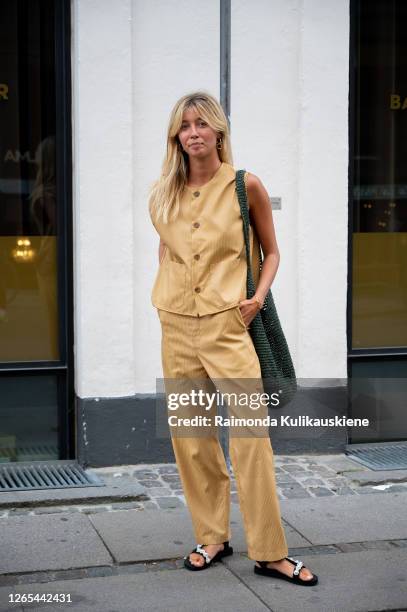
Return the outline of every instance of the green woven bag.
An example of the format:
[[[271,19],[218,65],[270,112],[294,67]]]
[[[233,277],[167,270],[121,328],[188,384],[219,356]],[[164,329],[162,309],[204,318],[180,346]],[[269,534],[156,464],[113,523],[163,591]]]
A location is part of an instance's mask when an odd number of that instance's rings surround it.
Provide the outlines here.
[[[249,330],[260,364],[265,393],[279,393],[279,404],[271,407],[279,408],[287,404],[294,396],[297,390],[297,382],[294,368],[287,343],[278,316],[271,291],[270,289],[265,298],[263,306],[251,322]],[[255,295],[255,285],[253,276],[250,252],[249,222],[249,215],[246,190],[244,180],[245,170],[237,170],[236,175],[236,189],[242,217],[247,261],[247,300]],[[260,271],[262,263],[262,255],[260,250]]]

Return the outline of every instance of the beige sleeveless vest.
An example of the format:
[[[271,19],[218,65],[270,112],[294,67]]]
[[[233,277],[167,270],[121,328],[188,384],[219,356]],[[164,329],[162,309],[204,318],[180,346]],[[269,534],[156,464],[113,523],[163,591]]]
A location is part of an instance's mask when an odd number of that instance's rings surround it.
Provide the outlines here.
[[[242,218],[235,188],[235,169],[229,164],[223,162],[209,182],[197,188],[186,187],[180,201],[180,210],[177,218],[166,223],[160,219],[152,222],[162,240],[167,246],[156,276],[151,296],[152,303],[156,308],[184,315],[201,316],[218,312],[235,307],[242,300],[246,299],[246,283],[247,267]],[[257,287],[259,273],[259,243],[256,234],[250,225],[250,244],[254,279]]]

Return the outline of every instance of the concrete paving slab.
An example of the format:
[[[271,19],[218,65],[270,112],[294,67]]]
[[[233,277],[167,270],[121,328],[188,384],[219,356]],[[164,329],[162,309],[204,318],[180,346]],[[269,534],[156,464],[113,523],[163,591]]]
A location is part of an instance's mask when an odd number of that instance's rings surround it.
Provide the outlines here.
[[[343,474],[348,479],[355,483],[362,485],[373,485],[382,484],[390,482],[407,482],[407,470],[372,471],[356,471],[348,472],[344,471]]]
[[[89,516],[97,532],[111,553],[115,561],[119,563],[177,558],[183,556],[192,548],[194,541],[193,532],[188,510],[184,507],[167,509],[158,513],[154,510],[133,510],[101,513]]]
[[[0,509],[4,509],[14,507],[31,507],[43,505],[58,505],[67,503],[72,505],[86,501],[90,503],[95,502],[102,503],[109,500],[132,501],[136,501],[139,499],[149,499],[146,488],[136,483],[128,483],[124,484],[115,484],[98,487],[77,487],[62,489],[51,489],[20,491],[2,491],[0,497]]]
[[[15,595],[15,588],[10,586],[11,587],[0,587],[0,612],[6,612],[10,611],[17,612],[23,612],[23,608],[21,603],[17,603],[13,601],[10,601],[10,595]]]
[[[185,507],[169,509],[158,514],[156,510],[133,510],[101,513],[88,515],[96,530],[117,562],[121,563],[154,560],[170,559],[182,557],[192,550],[196,543],[193,531],[189,510]],[[231,543],[235,551],[244,553],[247,549],[240,509],[235,505],[231,506],[230,522],[232,535]],[[309,542],[290,527],[286,527],[286,536],[290,547],[308,546]]]
[[[65,569],[111,564],[112,560],[108,551],[94,529],[87,515],[72,513],[63,513],[55,515],[21,516],[0,520],[0,540],[1,544],[0,565],[0,574]]]
[[[197,609],[207,612],[219,610],[223,612],[264,612],[269,609],[226,568],[219,563],[203,572],[191,572],[184,569],[152,571],[136,574],[53,582],[45,584],[33,584],[15,587],[18,593],[70,593],[73,602],[69,604],[54,603],[26,604],[24,610],[47,610],[47,612],[61,612],[63,606],[77,612],[134,612],[139,609],[145,612],[152,612],[174,610],[185,612]]]
[[[362,465],[358,462],[352,460],[345,455],[316,455],[314,458],[311,454],[306,457],[311,461],[315,461],[317,465],[325,466],[336,471],[337,473],[341,473],[345,471],[358,471],[365,470],[370,472],[371,470],[369,468]]]
[[[224,560],[224,564],[232,570],[243,582],[252,591],[273,610],[280,612],[291,612],[296,609],[306,612],[369,612],[388,610],[405,610],[407,602],[407,579],[405,569],[407,551],[395,549],[391,551],[372,551],[310,556],[305,555],[300,558],[310,570],[318,575],[319,583],[312,587],[304,587],[276,579],[256,575],[253,571],[253,563],[242,556],[233,556]]]
[[[332,544],[342,542],[353,542],[407,538],[407,522],[405,516],[405,493],[376,493],[374,494],[312,498],[298,500],[281,500],[281,508],[283,519],[299,531],[306,538],[314,544]]]
[[[297,531],[290,525],[285,522],[283,517],[283,522],[286,538],[287,543],[289,548],[295,548],[306,547],[310,545],[310,542],[306,539]]]

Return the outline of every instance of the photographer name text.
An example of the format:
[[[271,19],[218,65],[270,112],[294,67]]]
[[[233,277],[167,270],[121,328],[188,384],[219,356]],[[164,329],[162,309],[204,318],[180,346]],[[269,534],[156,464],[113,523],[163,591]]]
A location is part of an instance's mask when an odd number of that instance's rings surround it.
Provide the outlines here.
[[[370,423],[368,418],[351,418],[343,416],[339,416],[323,418],[315,418],[304,415],[293,417],[288,415],[277,418],[269,416],[262,418],[252,418],[224,417],[220,414],[213,417],[198,415],[191,418],[179,417],[172,415],[168,418],[168,422],[171,427],[186,427],[190,426],[195,427],[230,426],[249,426],[290,427],[368,427]]]

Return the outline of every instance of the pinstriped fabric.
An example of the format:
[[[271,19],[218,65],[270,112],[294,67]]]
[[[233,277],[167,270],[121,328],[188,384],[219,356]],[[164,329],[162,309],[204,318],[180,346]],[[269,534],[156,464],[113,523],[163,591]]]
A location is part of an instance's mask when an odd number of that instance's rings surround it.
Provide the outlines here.
[[[214,390],[216,381],[221,379],[254,380],[257,389],[262,390],[260,366],[250,335],[244,323],[238,306],[221,312],[200,317],[187,316],[158,309],[162,330],[162,361],[164,378],[207,378]],[[273,451],[268,437],[229,437],[229,448],[245,529],[249,558],[270,561],[283,558],[289,553],[281,519],[275,479]],[[200,543],[221,543],[232,538],[229,522],[230,516],[230,481],[222,449],[216,436],[177,437],[172,435],[172,444],[187,504],[191,514],[196,541]]]
[[[194,316],[211,314],[235,307],[242,300],[246,298],[246,286],[247,264],[242,219],[236,191],[236,174],[232,165],[223,162],[209,182],[195,190],[185,186],[180,203],[179,216],[165,224],[161,219],[152,219],[153,224],[167,248],[158,269],[151,295],[152,303],[156,308],[179,314]],[[253,261],[258,261],[258,240],[251,227],[249,227]]]
[[[237,484],[239,501],[243,519],[249,558],[256,560],[265,560],[269,561],[278,560],[288,555],[288,547],[282,523],[275,479],[273,450],[269,438],[230,438],[229,451]]]

